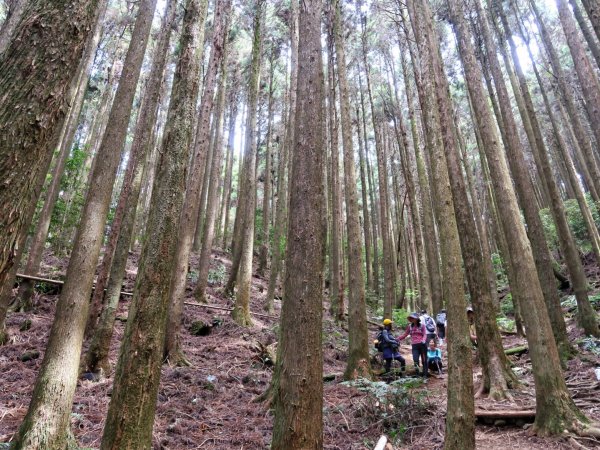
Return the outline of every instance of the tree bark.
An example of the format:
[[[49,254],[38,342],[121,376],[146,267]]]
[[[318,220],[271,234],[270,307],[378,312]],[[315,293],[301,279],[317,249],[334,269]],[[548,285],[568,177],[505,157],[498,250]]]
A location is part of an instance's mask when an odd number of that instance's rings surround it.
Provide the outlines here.
[[[90,313],[90,320],[94,320],[99,313],[98,324],[93,333],[87,353],[85,365],[87,371],[97,373],[101,367],[107,374],[110,368],[108,358],[116,314],[131,241],[141,187],[141,183],[147,167],[146,161],[150,155],[150,150],[153,144],[154,128],[158,114],[162,91],[166,83],[164,76],[171,36],[176,16],[177,4],[176,0],[170,0],[162,22],[161,31],[154,53],[152,66],[143,97],[127,169],[117,209],[122,208],[124,212],[114,252],[114,256],[107,278],[105,299],[101,309],[93,317]],[[113,222],[112,233],[117,231]],[[100,288],[97,282],[96,290]]]
[[[28,3],[28,0],[13,0],[8,3],[8,12],[6,17],[0,28],[0,55],[8,48],[12,37],[16,30],[22,16]]]
[[[32,219],[26,215],[37,201],[36,186],[44,180],[71,97],[70,90],[90,34],[97,19],[100,5],[99,0],[84,2],[50,4],[43,1],[32,1],[15,30],[6,50],[0,54],[0,89],[2,100],[0,110],[0,171],[4,179],[0,191],[0,202],[3,206],[0,215],[0,286],[4,285],[8,278],[22,239],[21,234],[28,232],[26,227]],[[36,70],[32,70],[32,61],[36,62]]]
[[[242,217],[243,223],[240,246],[240,263],[236,281],[237,289],[232,317],[240,326],[250,326],[252,322],[249,313],[249,307],[252,275],[254,240],[255,215],[256,203],[256,165],[257,142],[256,136],[257,128],[257,110],[261,68],[262,63],[263,21],[263,13],[265,6],[264,0],[256,0],[255,7],[254,30],[251,71],[248,89],[248,113],[246,135],[246,151],[244,163],[244,178],[243,191],[245,199],[243,203]]]
[[[597,0],[582,0],[582,3],[594,30],[596,36],[600,41],[600,2]]]
[[[321,60],[321,0],[304,0],[300,6],[300,20],[299,29],[303,31],[303,38],[300,42],[298,58],[299,63],[294,147],[292,147],[292,164],[290,198],[290,224],[288,232],[288,247],[287,266],[295,268],[286,275],[286,297],[282,305],[281,334],[277,360],[279,384],[274,400],[275,411],[272,446],[273,450],[302,449],[321,449],[323,445],[323,377],[322,328],[323,274],[325,254],[325,199],[323,189],[324,140],[323,133],[323,78]]]
[[[547,314],[533,256],[520,215],[516,197],[508,171],[507,163],[501,148],[487,100],[481,85],[482,73],[476,61],[470,34],[464,29],[457,27],[459,47],[474,111],[487,159],[494,189],[498,202],[502,204],[505,211],[500,217],[502,226],[507,237],[507,243],[513,265],[516,287],[527,306],[523,310],[535,380],[537,413],[534,428],[540,434],[557,434],[575,426],[583,417],[569,396],[561,370],[558,350],[552,335],[552,327]],[[489,43],[490,35],[485,16],[481,16],[483,37]],[[497,70],[497,59],[495,53],[489,52],[488,56],[493,70]],[[477,0],[476,5],[478,14],[483,14],[482,8]],[[503,91],[499,83],[499,92]]]
[[[597,43],[594,37],[590,31],[588,25],[576,0],[568,0],[571,7],[576,20],[587,44],[590,51],[597,65],[600,69],[600,48]]]
[[[444,87],[439,59],[439,45],[433,26],[433,16],[428,2],[423,2],[418,8],[414,0],[408,0],[407,6],[419,52],[422,57],[420,61],[423,85],[420,95],[426,134],[430,136],[430,155],[436,189],[437,216],[443,259],[444,291],[448,312],[448,379],[447,394],[448,400],[444,449],[475,449],[475,442],[472,358],[469,352],[470,347],[462,271],[461,270],[461,243],[465,244],[464,240],[460,242],[455,213],[464,218],[465,212],[456,203],[458,192],[451,192],[450,175],[457,170],[455,161],[453,172],[449,175],[442,138],[449,142],[454,129],[443,122],[442,113],[450,120],[452,115],[444,105],[444,98],[449,94]],[[487,286],[485,276],[479,286]],[[471,266],[472,260],[466,259],[465,263]]]
[[[229,60],[228,55],[228,38],[225,36],[223,55],[220,71],[220,84],[217,96],[217,108],[215,113],[216,119],[216,135],[211,172],[205,175],[210,176],[209,185],[207,196],[206,215],[205,224],[201,241],[202,245],[198,269],[198,281],[194,293],[196,300],[200,302],[206,302],[205,291],[207,286],[208,280],[210,260],[213,244],[215,223],[215,219],[217,204],[217,189],[221,173],[222,165],[223,129],[222,125],[225,106],[228,73],[227,70]],[[229,130],[235,129],[235,115],[231,114],[229,118],[230,121]]]
[[[100,250],[101,241],[113,183],[120,157],[120,150],[124,142],[138,78],[153,18],[156,1],[150,0],[140,3],[130,46],[113,108],[109,120],[106,133],[99,151],[100,157],[92,176],[92,187],[88,194],[74,248],[67,272],[66,282],[57,305],[56,315],[40,371],[37,378],[32,401],[17,438],[18,448],[40,447],[51,448],[65,447],[72,401],[76,385],[83,334],[95,268]],[[59,20],[60,27],[64,27],[64,18]],[[64,66],[58,71],[65,71]]]
[[[353,144],[352,139],[352,126],[346,63],[342,5],[341,0],[337,0],[334,4],[334,37],[337,60],[337,69],[340,97],[340,105],[344,159],[343,163],[345,182],[346,219],[348,238],[348,286],[349,290],[348,301],[349,354],[344,375],[345,379],[354,379],[360,376],[370,378],[369,351],[365,294],[363,271],[361,236]]]
[[[201,175],[207,162],[207,158],[210,142],[210,118],[213,107],[213,102],[216,85],[216,79],[223,55],[225,39],[227,35],[228,19],[231,6],[231,0],[220,0],[216,5],[214,16],[215,27],[213,33],[211,55],[205,75],[203,91],[198,118],[191,166],[188,177],[183,208],[181,214],[174,265],[172,266],[169,299],[169,307],[164,356],[171,364],[188,364],[180,348],[180,332],[189,263],[189,258],[192,248],[196,222],[199,216],[200,200],[200,192],[203,182]],[[201,15],[205,17],[206,13],[206,1],[201,3]],[[201,34],[204,28],[201,24]],[[205,40],[202,35],[201,43]]]
[[[187,0],[179,45],[179,58],[175,72],[166,128],[155,179],[146,237],[140,262],[138,280],[131,305],[114,381],[112,393],[102,439],[101,449],[150,448],[159,383],[169,300],[169,285],[177,244],[177,236],[185,194],[186,174],[192,138],[193,122],[199,88],[199,73],[203,41],[203,30],[207,0]]]

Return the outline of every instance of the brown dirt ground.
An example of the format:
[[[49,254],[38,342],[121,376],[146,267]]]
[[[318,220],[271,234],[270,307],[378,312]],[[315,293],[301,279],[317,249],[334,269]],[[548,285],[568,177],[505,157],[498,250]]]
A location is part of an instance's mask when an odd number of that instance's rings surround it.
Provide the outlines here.
[[[224,320],[209,336],[195,336],[188,332],[183,333],[183,348],[193,367],[163,367],[153,439],[153,449],[267,449],[271,440],[272,413],[266,404],[254,402],[269,384],[272,368],[261,360],[256,343],[267,345],[276,342],[277,322],[274,318],[254,316],[254,327],[247,329],[236,326],[227,312],[196,306],[185,306],[184,329],[197,320],[209,322],[217,318]],[[339,374],[334,381],[324,384],[324,448],[330,450],[347,450],[372,449],[380,434],[393,435],[389,414],[385,417],[383,407],[375,399],[355,388],[342,385],[339,375],[344,369],[347,332],[335,325],[324,310],[324,374]],[[37,294],[35,312],[10,314],[7,323],[12,341],[0,349],[0,442],[9,442],[25,415],[50,329],[57,299],[57,294]],[[422,409],[403,411],[403,437],[398,436],[395,448],[439,449],[443,447],[446,375],[431,378],[426,386],[412,389],[413,398],[421,398]],[[72,411],[72,427],[80,445],[87,448],[99,448],[105,415],[109,404],[113,374],[109,373],[105,379],[97,383],[85,380],[79,382]],[[537,438],[521,427],[478,424],[476,438],[479,449],[566,449],[575,447],[565,438]],[[600,422],[600,386],[592,370],[600,361],[592,355],[585,352],[583,357],[570,362],[566,377],[574,397],[589,417]],[[513,358],[516,366],[522,369],[521,379],[526,383],[522,390],[514,393],[514,403],[494,403],[482,398],[476,401],[477,409],[527,409],[533,407],[535,401],[530,361],[525,355]],[[266,289],[266,280],[254,277],[251,310],[261,313]],[[41,272],[56,278],[64,276],[65,262],[48,255]],[[210,303],[222,307],[231,306],[232,301],[219,294],[220,282],[218,278],[209,289]],[[110,361],[116,363],[125,323],[117,320]],[[133,290],[138,255],[131,254],[129,259],[125,291]],[[226,254],[215,251],[212,263],[213,269],[223,266],[227,271],[230,263]],[[505,335],[505,348],[525,343],[522,338]],[[25,362],[19,359],[28,350],[39,350],[40,357]],[[579,438],[578,443],[588,448],[600,447],[600,442]],[[121,300],[119,317],[126,318],[127,301]],[[28,331],[18,331],[27,318],[33,323]],[[401,351],[410,360],[410,345],[402,344]],[[476,382],[482,371],[476,366],[474,377]],[[571,337],[578,338],[577,331],[570,325]],[[188,288],[189,302],[191,297],[192,279]],[[280,309],[280,302],[276,301],[276,316]]]

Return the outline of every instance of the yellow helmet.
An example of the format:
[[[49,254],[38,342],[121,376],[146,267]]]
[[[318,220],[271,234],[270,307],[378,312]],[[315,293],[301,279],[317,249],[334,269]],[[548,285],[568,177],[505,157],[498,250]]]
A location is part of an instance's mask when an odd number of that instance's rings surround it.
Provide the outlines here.
[[[384,327],[385,326],[390,325],[393,323],[392,320],[388,319],[385,319],[383,322]]]

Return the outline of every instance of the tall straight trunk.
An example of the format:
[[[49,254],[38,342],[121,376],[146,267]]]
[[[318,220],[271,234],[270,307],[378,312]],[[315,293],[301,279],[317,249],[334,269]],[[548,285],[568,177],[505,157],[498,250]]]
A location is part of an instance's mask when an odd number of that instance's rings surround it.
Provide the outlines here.
[[[235,157],[234,138],[235,140],[235,128],[237,117],[238,108],[236,102],[232,102],[229,118],[229,133],[227,151],[227,157],[225,173],[222,208],[221,214],[222,220],[220,223],[221,229],[221,248],[225,251],[228,238],[229,219],[231,205],[232,187],[232,180],[233,168]]]
[[[206,0],[187,0],[179,45],[179,58],[175,72],[166,128],[153,190],[146,237],[140,262],[138,280],[132,301],[115,375],[113,388],[100,449],[113,450],[128,448],[150,448],[152,440],[152,429],[154,421],[169,303],[169,286],[177,245],[179,225],[184,200],[187,168],[191,144],[195,109],[199,88],[199,72],[203,41],[203,28],[206,11]]]
[[[425,246],[427,266],[431,289],[432,313],[436,314],[440,312],[443,307],[443,288],[440,270],[435,225],[435,220],[430,188],[431,184],[426,167],[426,161],[422,153],[414,102],[414,92],[410,84],[406,59],[404,55],[401,60],[409,118],[411,125],[411,133],[413,140],[421,204],[423,208],[423,221],[424,233],[423,237]],[[418,59],[414,52],[410,43],[408,27],[404,26],[406,46],[408,48],[413,62],[415,85],[420,84],[419,75],[415,67]],[[405,13],[402,11],[402,20],[406,26]]]
[[[276,51],[274,47],[271,52],[268,98],[267,121],[267,131],[265,147],[265,168],[263,184],[262,213],[261,246],[259,252],[259,258],[257,272],[263,277],[268,267],[269,255],[269,242],[270,236],[269,236],[271,221],[271,198],[272,178],[271,174],[272,170],[272,158],[271,153],[274,98],[274,61]]]
[[[8,3],[8,10],[6,18],[0,27],[0,54],[6,51],[15,32],[22,16],[28,3],[28,0],[13,0]]]
[[[363,274],[362,249],[354,155],[354,151],[352,139],[352,125],[347,74],[344,37],[342,24],[343,17],[341,0],[336,0],[334,7],[334,37],[337,60],[337,71],[339,87],[342,134],[346,212],[346,219],[348,239],[348,316],[349,338],[349,355],[344,376],[347,380],[359,377],[370,377],[368,336],[364,281]]]
[[[217,96],[217,108],[215,113],[216,119],[216,135],[211,172],[205,175],[210,176],[209,185],[207,196],[206,215],[205,225],[203,230],[201,251],[198,268],[198,281],[194,293],[197,300],[201,302],[206,302],[205,292],[208,281],[209,268],[214,238],[215,220],[217,206],[217,192],[222,166],[223,142],[223,116],[225,107],[227,83],[227,67],[229,60],[228,43],[228,39],[225,37],[224,46],[224,54],[222,60],[220,72],[220,83]],[[235,128],[235,115],[232,114],[228,119],[234,123],[229,125],[229,129]]]
[[[487,50],[487,65],[490,69],[491,77],[486,76],[486,81],[491,89],[492,77],[496,90],[497,98],[495,111],[499,126],[503,133],[503,139],[508,156],[508,161],[515,184],[516,190],[527,225],[527,234],[529,238],[534,256],[538,274],[552,326],[561,359],[567,358],[572,348],[567,340],[566,330],[554,277],[553,258],[549,250],[543,230],[543,226],[540,218],[538,205],[529,172],[525,161],[519,136],[507,89],[488,27],[487,17],[482,15],[479,22],[480,31],[485,39],[485,46]],[[513,291],[513,296],[520,296],[517,302],[521,305],[527,304],[525,294],[515,285]],[[505,232],[506,239],[511,240],[510,234]],[[498,200],[498,206],[503,203]],[[512,261],[517,256],[512,255]]]
[[[463,21],[456,22],[456,31],[459,43],[459,48],[476,120],[485,151],[496,198],[505,211],[500,217],[514,270],[516,289],[526,305],[522,310],[527,330],[527,336],[533,368],[536,391],[536,404],[537,412],[534,426],[539,435],[561,433],[566,429],[572,429],[583,417],[569,396],[561,369],[558,349],[552,335],[552,327],[547,313],[531,247],[527,238],[524,225],[521,220],[516,196],[509,175],[506,158],[501,149],[489,105],[481,84],[482,74],[476,60],[470,34],[465,28]],[[487,22],[483,21],[481,25],[483,37],[488,44],[491,39]],[[496,71],[499,65],[495,53],[489,52],[488,55],[492,70]],[[478,14],[483,14],[482,8],[477,0],[476,5]],[[460,1],[451,0],[456,7],[460,7]],[[498,91],[502,94],[502,85],[498,84]],[[515,157],[511,150],[510,157]]]
[[[369,66],[367,60],[366,37],[365,25],[363,23],[362,38],[362,55],[363,69],[366,75],[366,83],[375,137],[375,143],[377,158],[379,189],[379,216],[380,220],[379,225],[381,229],[384,271],[384,317],[391,318],[392,312],[392,308],[395,303],[394,269],[392,261],[392,249],[390,244],[389,217],[387,207],[387,163],[384,158],[384,151],[381,133],[378,123],[379,119],[376,113],[372,91]]]
[[[203,91],[198,118],[192,160],[187,181],[184,204],[181,213],[174,265],[172,265],[169,298],[168,321],[166,333],[164,356],[171,364],[188,364],[180,348],[180,333],[189,261],[200,206],[199,199],[202,182],[201,174],[207,162],[207,156],[210,143],[210,118],[213,108],[213,101],[216,84],[216,79],[223,55],[224,44],[227,34],[228,18],[232,0],[221,0],[216,3],[214,14],[214,27],[212,41],[212,49],[204,80]],[[206,12],[206,1],[201,4],[201,13],[205,18]],[[204,41],[203,37],[200,42]]]
[[[575,71],[581,87],[584,98],[584,105],[590,121],[591,128],[597,143],[600,143],[600,82],[585,51],[585,49],[577,30],[576,25],[571,12],[565,0],[557,0],[557,5],[560,19],[573,60]]]
[[[336,83],[335,77],[336,71],[334,59],[333,24],[333,11],[329,10],[328,49],[328,80],[329,142],[331,157],[331,162],[329,182],[331,205],[330,262],[331,269],[330,314],[341,322],[344,318],[344,270],[343,247],[343,225],[342,194],[339,165],[339,136],[337,108]]]
[[[323,274],[325,254],[325,199],[323,187],[324,153],[323,118],[323,79],[321,59],[321,0],[304,0],[300,5],[300,20],[299,29],[303,31],[303,38],[300,42],[298,58],[299,63],[295,133],[296,138],[292,150],[292,165],[290,195],[290,224],[288,232],[288,247],[287,266],[295,268],[286,274],[285,299],[282,306],[281,331],[277,362],[279,377],[279,386],[274,399],[275,410],[272,446],[273,450],[301,449],[320,449],[323,445],[323,373],[322,330]]]
[[[587,22],[583,15],[582,11],[578,4],[577,0],[568,0],[571,7],[576,20],[592,55],[593,56],[597,66],[600,68],[600,47],[599,47],[595,37],[592,34],[590,30]]]
[[[237,289],[232,316],[238,325],[247,326],[252,324],[249,312],[253,259],[256,198],[256,181],[257,125],[258,99],[262,61],[263,21],[264,0],[255,0],[254,30],[251,71],[248,89],[248,114],[246,134],[246,151],[244,165],[244,181],[243,186],[244,198],[242,214],[243,223],[240,246],[240,262],[236,280]]]
[[[280,152],[278,165],[277,200],[273,248],[271,259],[271,267],[265,307],[266,311],[272,311],[276,285],[286,251],[287,241],[283,242],[288,214],[288,184],[286,174],[286,170],[288,166],[288,155],[294,142],[296,107],[297,98],[296,94],[298,79],[298,19],[299,9],[298,0],[291,0],[290,37],[290,69],[289,110],[286,125],[284,143],[280,147]]]
[[[140,3],[130,45],[113,107],[109,118],[106,132],[99,150],[99,157],[92,176],[91,188],[88,193],[63,289],[57,305],[56,315],[40,371],[37,378],[32,401],[18,436],[19,448],[38,445],[42,442],[63,446],[67,438],[71,406],[76,385],[83,334],[87,317],[88,300],[91,293],[94,273],[98,258],[113,185],[126,133],[137,83],[152,23],[156,0],[148,0]]]
[[[363,234],[365,250],[365,262],[366,284],[369,289],[372,289],[373,283],[372,277],[373,277],[371,261],[372,259],[372,239],[371,222],[369,214],[368,192],[367,179],[365,165],[365,149],[366,143],[363,143],[360,122],[360,108],[356,108],[357,139],[359,148],[359,162],[361,186],[362,211],[363,227]]]
[[[586,182],[595,201],[600,201],[600,169],[595,159],[592,141],[590,137],[584,128],[579,112],[578,108],[571,89],[568,84],[566,75],[550,35],[535,3],[531,0],[529,3],[534,14],[536,22],[541,34],[541,40],[546,50],[554,76],[556,80],[569,116],[569,120],[574,132],[579,149],[583,155],[585,163],[581,165],[590,173],[585,177]]]
[[[521,111],[523,122],[528,124],[532,132],[528,135],[530,147],[537,156],[536,163],[542,180],[545,184],[550,197],[550,208],[556,227],[560,249],[564,256],[574,289],[578,307],[578,321],[587,335],[600,336],[600,330],[588,297],[588,283],[571,230],[570,230],[561,196],[554,179],[547,148],[544,142],[540,125],[538,121],[524,73],[521,67],[517,53],[517,48],[513,40],[508,22],[503,12],[498,9],[510,46],[513,60],[519,83],[515,90],[515,96],[521,96],[525,106],[525,111]],[[506,61],[508,67],[509,61]]]
[[[132,236],[143,176],[147,175],[146,164],[153,142],[154,130],[163,89],[165,84],[164,77],[172,31],[176,16],[177,0],[170,0],[163,18],[160,34],[154,52],[152,66],[145,89],[136,126],[134,138],[117,210],[122,209],[123,214],[119,230],[111,229],[111,233],[118,232],[113,259],[107,277],[105,300],[99,313],[98,325],[94,329],[86,356],[85,367],[89,372],[98,372],[102,368],[106,374],[110,369],[108,359],[124,274]],[[97,317],[90,314],[91,321]]]
[[[13,36],[4,52],[0,52],[0,90],[2,97],[0,109],[0,172],[4,180],[0,188],[0,202],[3,206],[0,212],[0,286],[5,286],[19,250],[18,244],[25,241],[22,235],[27,232],[39,193],[36,187],[43,183],[71,101],[73,87],[89,36],[94,28],[100,9],[100,1],[59,3],[31,0],[11,36]]]
[[[374,194],[374,184],[369,155],[369,150],[367,132],[367,120],[366,116],[367,112],[365,105],[363,87],[362,83],[361,70],[358,70],[359,89],[360,101],[361,120],[358,124],[359,132],[362,136],[364,144],[366,178],[368,195],[371,208],[371,215],[370,219],[372,228],[371,238],[372,236],[372,272],[373,272],[371,288],[378,297],[380,293],[379,281],[380,277],[379,275],[378,242],[378,214]]]
[[[444,449],[475,449],[475,443],[473,385],[472,366],[462,271],[461,244],[475,242],[468,239],[460,241],[457,225],[457,218],[462,219],[470,212],[458,203],[456,185],[452,186],[449,175],[455,176],[460,169],[456,163],[457,154],[450,161],[453,170],[448,174],[447,160],[444,154],[444,143],[451,144],[453,128],[441,120],[451,120],[452,116],[447,104],[449,92],[444,84],[437,37],[433,27],[433,17],[428,2],[424,2],[417,8],[414,0],[408,0],[407,6],[418,48],[421,56],[422,90],[420,97],[426,131],[436,142],[430,148],[431,163],[436,184],[438,209],[440,213],[437,217],[444,264],[444,290],[448,313],[448,370],[446,434],[444,441]],[[472,264],[471,258],[464,260],[468,270]],[[484,277],[478,286],[483,287],[487,285]],[[460,219],[459,223],[462,227],[468,221]]]

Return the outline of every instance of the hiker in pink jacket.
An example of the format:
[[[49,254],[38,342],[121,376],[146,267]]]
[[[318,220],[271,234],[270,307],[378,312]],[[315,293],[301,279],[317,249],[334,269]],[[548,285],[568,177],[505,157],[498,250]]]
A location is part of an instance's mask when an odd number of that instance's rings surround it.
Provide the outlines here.
[[[416,374],[419,375],[419,360],[421,360],[423,368],[423,377],[428,378],[427,353],[427,348],[426,344],[427,336],[427,331],[424,323],[421,322],[419,314],[415,312],[410,314],[408,318],[409,324],[404,334],[403,334],[396,339],[400,341],[410,335],[412,347],[412,353]]]

